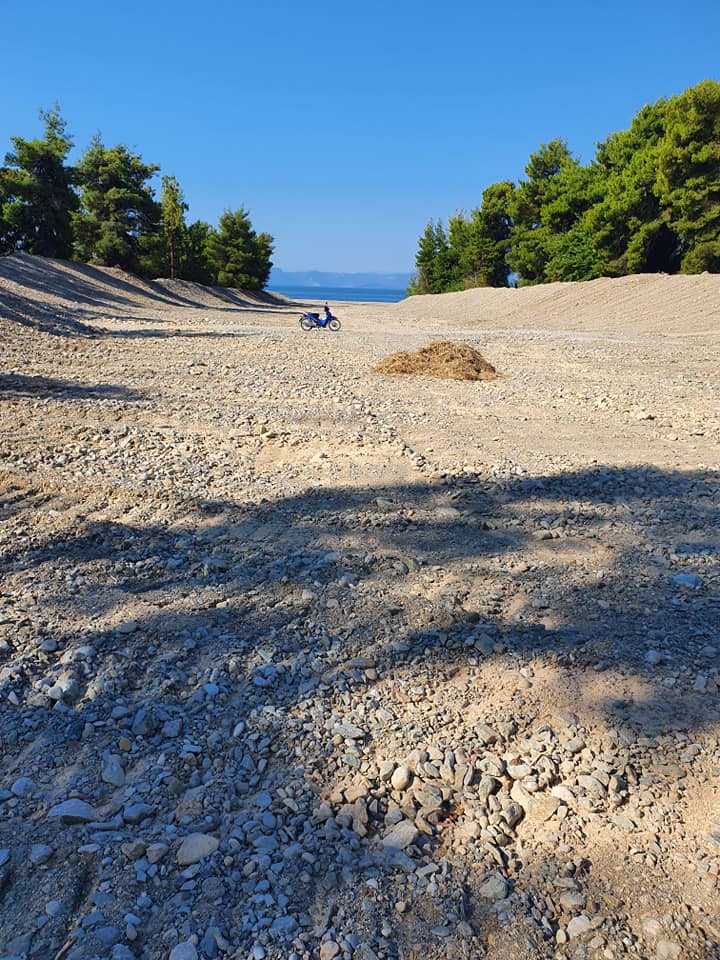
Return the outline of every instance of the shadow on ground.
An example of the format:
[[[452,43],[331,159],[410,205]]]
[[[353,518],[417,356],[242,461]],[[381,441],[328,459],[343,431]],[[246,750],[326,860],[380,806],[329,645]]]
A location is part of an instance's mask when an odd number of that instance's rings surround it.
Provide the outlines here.
[[[140,881],[118,852],[85,877],[74,912],[35,936],[36,949],[58,949],[99,883],[140,893],[148,882],[161,909],[143,923],[143,957],[164,957],[159,938],[175,922],[179,937],[216,919],[228,935],[250,946],[259,935],[250,913],[292,914],[296,922],[269,934],[272,943],[311,931],[329,903],[353,904],[370,883],[374,893],[356,921],[375,951],[408,956],[434,926],[464,924],[456,956],[481,956],[487,926],[495,922],[475,886],[493,864],[513,877],[514,848],[480,849],[465,863],[446,853],[440,824],[401,855],[389,855],[378,843],[388,796],[380,789],[363,838],[344,820],[311,820],[318,803],[355,779],[378,785],[376,770],[396,729],[404,739],[399,754],[427,743],[478,758],[488,751],[470,723],[458,734],[468,709],[481,711],[472,686],[487,668],[521,678],[518,669],[543,663],[577,686],[583,723],[622,731],[628,745],[676,731],[694,736],[718,722],[717,697],[692,690],[707,647],[719,643],[720,474],[600,467],[489,487],[470,475],[450,489],[434,481],[383,489],[316,489],[304,495],[248,505],[225,501],[176,503],[167,522],[144,514],[141,501],[122,518],[106,517],[107,503],[86,502],[83,518],[47,535],[33,500],[24,514],[13,494],[14,519],[26,523],[3,550],[0,571],[7,584],[23,582],[34,600],[32,613],[15,592],[3,652],[1,727],[20,734],[3,761],[8,783],[42,754],[54,773],[48,785],[49,803],[70,791],[106,806],[107,819],[129,799],[148,801],[158,813],[130,832],[120,819],[111,844],[144,833],[149,841],[197,831],[220,833],[227,862],[205,860],[195,875],[220,897],[180,878],[172,860],[165,875]],[[504,750],[549,717],[540,715],[531,691],[519,687],[487,720],[515,726]],[[404,876],[429,862],[437,865],[425,875],[426,920],[399,919],[393,908]],[[115,750],[119,734],[132,740],[122,789],[98,782],[101,751]],[[605,676],[618,685],[637,682],[641,694],[592,698],[585,679]],[[17,867],[3,894],[19,904],[33,898],[32,875]],[[260,793],[295,811],[278,829],[257,811]],[[48,709],[47,686],[67,675],[72,682],[66,708]],[[538,956],[553,956],[555,927],[531,930]],[[659,796],[673,787],[673,773],[640,769],[623,776],[652,777]],[[440,887],[466,905],[449,920],[437,908]],[[349,720],[365,730],[361,739],[344,739],[333,731]],[[11,848],[21,823],[10,817],[0,835]],[[432,703],[431,689],[446,691],[457,682],[456,700]],[[8,911],[0,937],[15,935],[22,923]],[[272,904],[260,898],[251,877],[264,878]],[[48,834],[47,823],[36,817],[38,839]],[[61,869],[55,883],[73,885],[69,873]],[[68,864],[86,863],[71,846]],[[660,650],[660,664],[648,661],[648,650]],[[672,578],[696,575],[687,585]]]

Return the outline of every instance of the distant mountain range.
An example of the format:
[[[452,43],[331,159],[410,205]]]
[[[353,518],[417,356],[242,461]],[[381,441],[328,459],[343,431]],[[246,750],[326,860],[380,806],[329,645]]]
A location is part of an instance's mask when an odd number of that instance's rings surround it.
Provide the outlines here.
[[[285,287],[321,287],[327,289],[369,289],[406,290],[410,277],[410,273],[341,273],[312,270],[304,271],[285,271],[273,266],[267,286],[270,289]]]

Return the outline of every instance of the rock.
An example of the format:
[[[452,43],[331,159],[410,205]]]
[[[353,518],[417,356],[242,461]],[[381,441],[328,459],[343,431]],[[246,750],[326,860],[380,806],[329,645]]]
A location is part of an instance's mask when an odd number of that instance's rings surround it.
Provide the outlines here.
[[[123,944],[114,944],[111,960],[135,960],[135,956],[129,948]]]
[[[54,851],[53,847],[49,845],[40,843],[36,843],[31,846],[29,857],[30,862],[36,865],[41,865],[49,861],[53,855]]]
[[[321,960],[333,960],[340,952],[340,947],[333,941],[326,941],[321,944],[319,954]]]
[[[571,919],[567,925],[567,934],[571,940],[579,939],[587,935],[592,928],[590,918],[583,914]]]
[[[584,908],[585,904],[585,898],[582,894],[574,892],[569,892],[561,894],[560,898],[560,903],[565,911],[569,913],[573,913],[578,912]]]
[[[140,803],[127,804],[123,809],[122,817],[125,822],[132,825],[136,825],[142,821],[154,815],[156,808],[152,805],[140,802]]]
[[[539,822],[544,822],[552,817],[557,811],[561,801],[556,797],[548,794],[532,794],[524,788],[519,781],[513,783],[510,795],[513,800],[520,804],[529,819]]]
[[[662,926],[660,922],[657,918],[649,917],[643,920],[642,928],[644,937],[649,940],[655,940],[660,934],[662,930]]]
[[[394,790],[398,791],[402,791],[408,788],[412,782],[413,776],[412,772],[409,767],[403,764],[396,768],[391,777],[391,784]]]
[[[188,940],[175,946],[170,952],[168,960],[198,960],[198,953],[194,944]]]
[[[51,819],[58,818],[62,823],[69,824],[77,824],[95,821],[98,815],[96,810],[88,803],[82,800],[73,798],[56,805],[51,808],[47,815]]]
[[[148,846],[145,852],[145,855],[148,861],[151,865],[161,861],[167,853],[169,848],[167,844],[163,843],[155,843]]]
[[[505,899],[508,895],[509,885],[505,878],[498,873],[493,873],[485,879],[478,889],[479,894],[483,897],[494,902]]]
[[[656,650],[652,649],[648,650],[645,656],[646,662],[652,666],[656,666],[662,662],[663,658],[662,654]]]
[[[213,854],[219,848],[219,840],[209,834],[193,833],[184,838],[178,851],[177,856],[177,861],[180,866],[188,866],[198,862]]]
[[[384,782],[390,780],[395,769],[395,765],[394,761],[389,761],[385,760],[380,764],[379,775],[380,780]]]
[[[673,576],[672,581],[675,585],[691,588],[696,588],[702,585],[703,582],[701,577],[697,574],[693,573],[679,573]]]
[[[420,834],[413,822],[406,820],[402,820],[385,833],[381,841],[382,845],[389,851],[400,851],[404,850],[418,839]]]
[[[480,837],[482,833],[482,829],[479,823],[474,820],[467,820],[456,828],[455,833],[459,839],[464,840],[476,839]]]
[[[125,773],[121,763],[121,759],[118,755],[107,752],[103,755],[101,778],[107,784],[117,787],[123,786],[125,782]]]
[[[347,722],[336,725],[334,729],[334,733],[346,739],[362,739],[365,737],[365,733],[361,728],[351,723]]]
[[[13,795],[19,798],[25,798],[29,797],[34,793],[36,788],[33,780],[27,777],[21,777],[14,782],[10,788]]]
[[[656,948],[656,960],[676,960],[681,956],[682,950],[681,945],[677,942],[662,938],[657,941]]]

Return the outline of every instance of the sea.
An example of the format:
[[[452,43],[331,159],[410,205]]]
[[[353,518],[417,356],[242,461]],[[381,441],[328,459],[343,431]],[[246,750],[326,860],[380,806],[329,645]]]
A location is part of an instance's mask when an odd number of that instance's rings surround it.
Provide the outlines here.
[[[276,292],[295,300],[322,306],[326,302],[330,303],[347,301],[352,302],[384,302],[393,303],[404,299],[407,295],[405,289],[355,288],[339,288],[288,286],[273,285],[269,292]]]

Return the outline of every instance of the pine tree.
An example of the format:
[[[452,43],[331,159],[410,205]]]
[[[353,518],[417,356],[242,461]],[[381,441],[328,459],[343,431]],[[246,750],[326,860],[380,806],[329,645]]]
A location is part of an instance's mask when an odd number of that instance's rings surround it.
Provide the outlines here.
[[[3,176],[5,199],[0,217],[6,246],[19,248],[40,256],[67,258],[72,254],[72,215],[77,206],[77,196],[73,189],[74,171],[65,163],[73,142],[66,132],[66,124],[60,115],[59,106],[56,102],[51,110],[39,112],[45,127],[43,139],[27,140],[17,136],[10,138],[14,149],[4,158],[7,166]]]
[[[170,278],[175,279],[179,264],[182,270],[182,260],[187,242],[187,231],[184,219],[184,215],[188,208],[177,180],[174,176],[162,176],[161,206],[162,230],[168,271]]]
[[[207,285],[216,285],[217,277],[209,258],[208,249],[210,237],[216,232],[210,224],[203,221],[196,221],[187,227],[185,252],[179,276],[183,279]]]
[[[666,214],[669,227],[679,238],[683,255],[681,270],[689,273],[705,270],[720,272],[720,83],[707,79],[669,101],[666,113],[665,133],[658,147],[658,171],[656,192]]]
[[[235,211],[226,211],[220,218],[217,231],[210,234],[207,240],[207,255],[218,285],[249,290],[260,290],[266,285],[272,265],[273,239],[268,233],[257,234],[253,228],[248,211],[242,207]]]
[[[93,140],[88,150],[77,166],[78,180],[81,187],[81,207],[74,219],[77,255],[83,260],[108,266],[117,266],[133,272],[150,272],[157,259],[157,241],[159,237],[161,216],[159,204],[155,201],[153,191],[148,181],[160,169],[157,165],[145,164],[140,156],[132,154],[124,144],[106,149],[98,135]]]

